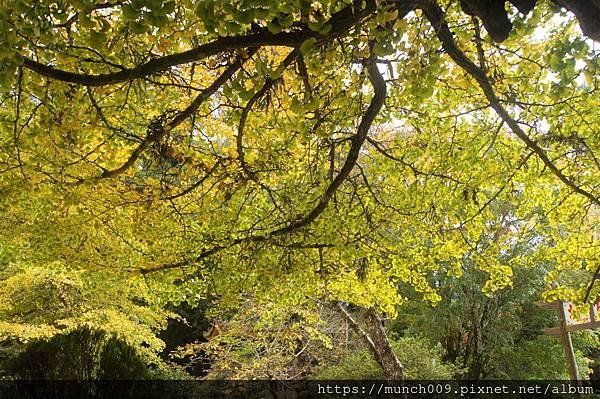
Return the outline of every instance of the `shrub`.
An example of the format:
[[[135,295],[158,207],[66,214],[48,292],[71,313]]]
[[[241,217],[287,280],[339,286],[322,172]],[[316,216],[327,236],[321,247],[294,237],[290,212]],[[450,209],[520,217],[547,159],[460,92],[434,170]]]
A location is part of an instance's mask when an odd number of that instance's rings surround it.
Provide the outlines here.
[[[404,366],[404,375],[406,379],[435,379],[440,380],[451,379],[460,369],[454,364],[444,363],[441,359],[441,348],[437,346],[432,347],[425,339],[414,337],[403,337],[391,341],[392,348]],[[321,366],[311,377],[315,379],[321,379],[325,380],[334,379],[373,380],[379,380],[384,378],[383,372],[370,353],[365,349],[344,354],[338,363]]]
[[[52,380],[91,380],[104,379],[111,380],[116,379],[125,380],[146,379],[149,375],[149,369],[134,347],[114,335],[109,335],[105,331],[93,329],[86,327],[81,327],[69,333],[57,335],[48,340],[33,341],[25,345],[12,356],[4,361],[4,371],[10,378],[21,379]]]

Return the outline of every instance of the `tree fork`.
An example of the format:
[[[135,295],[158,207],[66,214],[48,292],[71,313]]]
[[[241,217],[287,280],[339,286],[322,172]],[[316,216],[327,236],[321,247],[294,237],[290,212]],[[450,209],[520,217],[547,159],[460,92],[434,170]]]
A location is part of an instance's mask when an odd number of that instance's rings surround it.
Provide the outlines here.
[[[385,379],[389,381],[400,381],[404,379],[403,368],[402,364],[393,351],[381,320],[373,308],[367,309],[364,314],[364,321],[368,331],[365,331],[361,326],[349,313],[341,302],[337,302],[337,306],[341,313],[349,323],[351,328],[361,337],[374,357],[376,361],[383,371]]]

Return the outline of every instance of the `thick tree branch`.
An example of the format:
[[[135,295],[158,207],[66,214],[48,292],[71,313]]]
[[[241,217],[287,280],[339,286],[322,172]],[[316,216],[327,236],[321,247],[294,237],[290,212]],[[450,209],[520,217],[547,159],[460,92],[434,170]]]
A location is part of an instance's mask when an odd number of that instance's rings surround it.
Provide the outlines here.
[[[378,68],[374,58],[365,61],[365,66],[368,72],[369,79],[374,89],[374,94],[368,107],[360,122],[356,133],[352,139],[350,148],[343,166],[322,195],[317,205],[308,214],[285,227],[274,230],[266,234],[235,239],[224,245],[217,245],[202,252],[193,259],[185,259],[179,262],[160,265],[154,268],[139,271],[143,274],[164,270],[184,267],[200,261],[223,250],[240,244],[244,242],[263,242],[274,237],[292,233],[299,230],[314,221],[325,209],[337,190],[349,175],[356,164],[360,150],[368,135],[369,130],[376,117],[383,106],[386,96],[386,84]]]
[[[243,36],[221,38],[188,51],[155,58],[135,68],[127,69],[117,72],[97,75],[77,73],[57,69],[28,58],[24,59],[23,66],[39,74],[56,80],[88,86],[101,86],[130,81],[148,76],[175,66],[189,63],[231,50],[246,48],[259,47],[267,45],[296,47],[302,43],[302,34],[282,32],[276,35],[262,32]]]
[[[351,146],[344,163],[341,169],[329,185],[316,207],[304,217],[286,227],[274,231],[270,234],[274,236],[290,233],[314,221],[326,208],[334,194],[353,169],[357,161],[361,147],[367,138],[369,130],[375,118],[381,109],[384,103],[386,95],[386,84],[373,58],[366,61],[366,66],[369,78],[374,90],[374,96],[357,129],[357,134],[351,139]]]
[[[189,63],[228,51],[237,49],[258,48],[264,46],[276,46],[299,47],[306,39],[315,38],[320,42],[329,41],[346,33],[350,28],[377,9],[375,0],[367,0],[363,9],[360,1],[356,1],[333,15],[328,22],[333,29],[325,35],[311,30],[303,25],[300,30],[275,34],[263,30],[240,36],[223,37],[190,50],[153,59],[137,67],[116,72],[96,75],[71,72],[55,68],[25,57],[23,66],[41,75],[58,80],[88,86],[101,86],[130,81],[148,76],[175,66]],[[408,0],[401,1],[408,4]]]
[[[369,335],[352,316],[346,309],[342,302],[336,302],[337,308],[339,311],[349,323],[351,327],[363,340],[367,345],[371,352],[377,352],[377,348],[375,344]]]
[[[387,380],[396,381],[403,379],[403,366],[393,351],[380,319],[373,308],[366,309],[364,315],[364,319],[369,331],[365,331],[356,320],[354,320],[341,302],[337,302],[337,307],[340,312],[347,320],[352,328],[363,340],[381,368]]]
[[[582,32],[594,40],[600,41],[600,2],[597,0],[551,0],[555,3],[560,6],[565,8],[571,12],[578,18]]]
[[[544,150],[532,139],[525,132],[502,105],[493,88],[486,73],[465,55],[463,51],[459,49],[447,24],[444,19],[444,14],[442,10],[436,2],[432,0],[423,0],[419,5],[432,25],[444,49],[453,60],[458,65],[476,80],[484,93],[491,106],[504,122],[508,125],[515,135],[521,139],[536,155],[553,174],[561,181],[575,192],[586,197],[596,205],[600,205],[600,200],[598,196],[580,187],[570,178],[563,174],[561,170],[552,162]]]
[[[268,91],[272,89],[279,79],[280,78],[272,79],[271,77],[267,77],[263,85],[252,97],[247,103],[241,114],[236,137],[236,149],[241,166],[243,170],[249,178],[257,182],[259,182],[255,174],[248,166],[245,160],[245,153],[243,145],[243,137],[247,118],[253,107],[258,101],[266,95]],[[279,67],[283,69],[287,68],[298,56],[300,54],[298,50],[294,50],[286,57]]]
[[[149,126],[147,136],[134,150],[129,157],[126,162],[116,169],[109,170],[105,170],[100,176],[96,177],[101,179],[114,177],[128,170],[151,144],[159,140],[172,130],[182,123],[196,112],[202,103],[215,94],[220,87],[228,80],[232,77],[234,73],[240,69],[246,59],[238,58],[235,62],[228,67],[213,83],[198,94],[189,106],[175,115],[170,122],[163,124],[163,120],[156,120]],[[86,180],[82,179],[77,182],[82,183]]]

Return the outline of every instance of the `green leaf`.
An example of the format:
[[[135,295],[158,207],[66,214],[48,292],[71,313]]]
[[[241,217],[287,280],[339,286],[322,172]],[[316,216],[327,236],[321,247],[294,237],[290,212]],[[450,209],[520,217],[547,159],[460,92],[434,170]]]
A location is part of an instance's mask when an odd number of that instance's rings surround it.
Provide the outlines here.
[[[140,15],[140,10],[135,8],[128,4],[126,4],[121,7],[124,16],[126,20],[133,21],[137,19]]]
[[[146,32],[147,30],[147,26],[139,22],[135,21],[136,22],[131,22],[129,25],[130,29],[135,33],[141,34]]]
[[[323,27],[319,29],[319,31],[318,32],[323,35],[325,35],[329,33],[332,29],[332,25],[328,23],[324,25],[323,26]]]
[[[175,1],[172,0],[165,3],[160,10],[160,14],[163,15],[171,14],[171,13],[175,11],[176,5]]]
[[[267,24],[267,28],[271,34],[277,34],[281,32],[282,30],[282,26],[281,26],[274,20]]]
[[[304,41],[299,48],[302,55],[305,55],[309,53],[313,48],[316,43],[317,39],[313,37]]]
[[[91,47],[97,50],[103,50],[105,46],[107,40],[107,36],[103,33],[94,31],[90,31],[89,36],[90,34],[90,43]]]

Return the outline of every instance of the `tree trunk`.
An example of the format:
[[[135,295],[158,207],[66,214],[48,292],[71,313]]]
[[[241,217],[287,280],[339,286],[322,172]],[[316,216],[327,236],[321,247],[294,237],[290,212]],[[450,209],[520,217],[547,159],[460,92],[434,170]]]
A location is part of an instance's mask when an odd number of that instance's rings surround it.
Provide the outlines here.
[[[377,362],[383,370],[386,380],[403,380],[403,366],[393,351],[390,343],[383,327],[382,322],[374,310],[371,308],[366,311],[364,318],[375,349],[373,354]]]
[[[374,357],[376,361],[383,371],[385,379],[389,381],[394,381],[403,380],[403,366],[393,351],[380,319],[374,309],[370,308],[364,313],[364,320],[368,331],[364,330],[357,321],[355,321],[345,308],[342,303],[338,303],[338,307],[353,329],[363,340]]]

